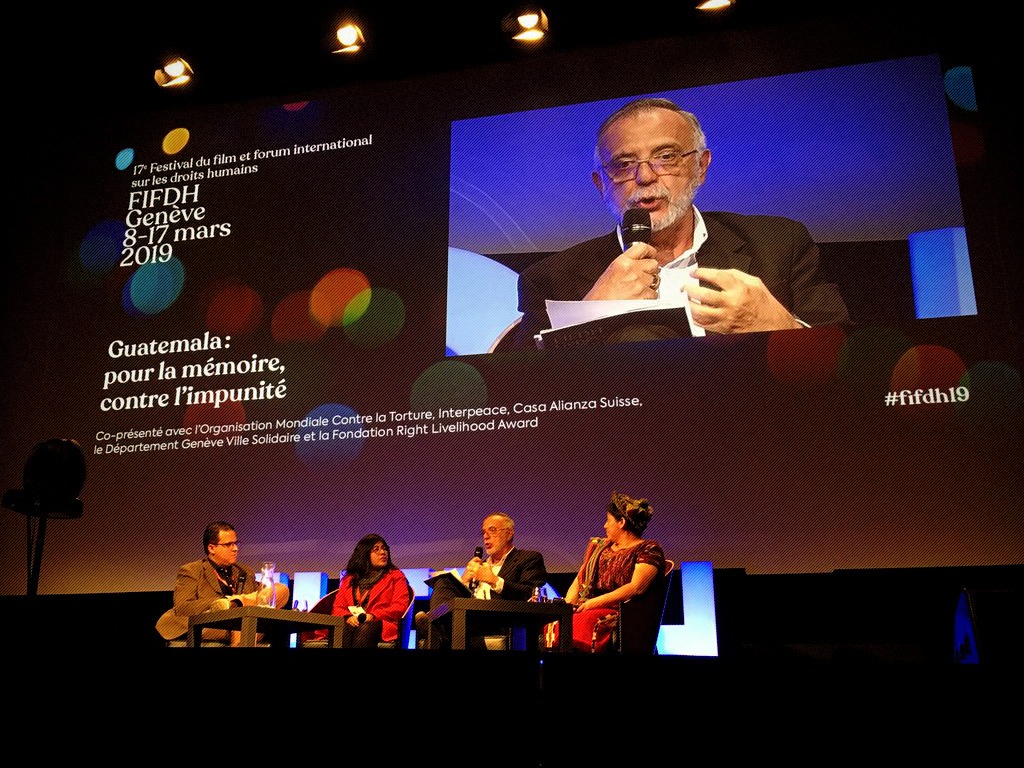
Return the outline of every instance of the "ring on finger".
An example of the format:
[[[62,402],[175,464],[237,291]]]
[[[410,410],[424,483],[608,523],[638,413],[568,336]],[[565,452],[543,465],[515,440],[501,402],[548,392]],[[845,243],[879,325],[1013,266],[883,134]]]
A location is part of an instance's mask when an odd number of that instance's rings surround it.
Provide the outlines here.
[[[657,290],[660,284],[660,273],[655,273],[652,278],[650,286],[652,290]]]

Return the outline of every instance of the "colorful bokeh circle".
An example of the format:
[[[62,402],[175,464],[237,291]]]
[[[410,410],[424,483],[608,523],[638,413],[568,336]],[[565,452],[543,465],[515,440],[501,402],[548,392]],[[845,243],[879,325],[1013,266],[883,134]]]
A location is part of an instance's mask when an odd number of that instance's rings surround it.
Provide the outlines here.
[[[349,268],[339,268],[330,271],[319,280],[310,293],[308,313],[311,319],[325,327],[338,327],[345,323],[358,319],[368,304],[368,297],[355,305],[352,304],[356,298],[362,296],[370,287],[369,281],[361,271]]]
[[[315,342],[324,336],[327,327],[311,318],[309,309],[311,300],[309,291],[299,291],[286,296],[277,303],[271,316],[271,333],[274,340],[278,342]]]
[[[799,330],[773,332],[770,336],[766,352],[768,366],[776,380],[800,386],[815,386],[834,381],[837,376],[839,354],[846,340],[846,331],[838,326],[822,326]]]
[[[414,383],[410,398],[410,405],[413,410],[432,410],[444,407],[480,407],[487,404],[488,396],[488,387],[477,369],[465,362],[453,360],[442,360],[432,365],[422,372]]]
[[[129,314],[154,315],[168,308],[180,297],[185,279],[185,270],[183,264],[175,257],[171,257],[167,262],[146,264],[138,268],[124,286],[122,297],[123,306]]]
[[[856,330],[849,335],[839,352],[838,369],[839,379],[853,396],[871,403],[879,403],[889,388],[893,372],[899,359],[912,345],[905,335],[893,329],[879,326],[868,326]]]
[[[92,274],[99,274],[106,273],[117,265],[121,254],[126,230],[126,226],[123,220],[107,219],[99,222],[92,227],[83,239],[79,246],[78,255],[82,268]]]
[[[130,167],[134,160],[134,149],[130,148],[124,148],[115,156],[115,167],[119,170],[123,171]]]
[[[264,307],[262,297],[250,286],[239,284],[231,284],[219,289],[210,301],[206,311],[206,325],[211,332],[222,335],[229,334],[249,334],[258,328],[263,316]]]
[[[165,154],[172,155],[182,151],[188,143],[190,138],[190,134],[187,128],[177,128],[168,132],[165,136],[162,142],[162,149]]]
[[[374,288],[366,290],[355,296],[346,309],[343,322],[345,334],[353,344],[366,348],[379,347],[392,341],[401,331],[405,323],[406,314],[404,304],[400,296],[388,288]]]
[[[972,70],[970,66],[955,66],[946,71],[943,78],[945,91],[948,98],[961,109],[972,112],[977,112],[977,103]]]

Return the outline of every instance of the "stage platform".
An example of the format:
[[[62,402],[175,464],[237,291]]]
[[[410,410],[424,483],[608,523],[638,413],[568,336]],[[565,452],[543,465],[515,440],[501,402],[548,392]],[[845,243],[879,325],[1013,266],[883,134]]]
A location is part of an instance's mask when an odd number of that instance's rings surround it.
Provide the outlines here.
[[[394,703],[415,733],[428,734],[430,721],[454,717],[468,696],[519,702],[531,713],[523,727],[559,730],[581,715],[594,727],[593,709],[609,708],[609,717],[635,717],[641,703],[682,723],[688,740],[707,737],[691,729],[724,723],[743,728],[787,721],[827,728],[864,723],[883,729],[909,717],[940,734],[943,727],[993,729],[1005,718],[1007,695],[1015,697],[1022,670],[1019,639],[1002,643],[1003,654],[972,664],[956,663],[954,628],[958,600],[965,589],[1011,597],[1003,606],[1020,605],[1024,566],[836,572],[825,574],[752,576],[739,571],[715,572],[720,648],[718,657],[595,657],[579,654],[424,650],[420,649],[357,651],[289,648],[219,649],[165,648],[152,625],[171,601],[170,592],[0,597],[2,657],[9,672],[25,671],[19,690],[21,714],[68,710],[67,696],[84,693],[93,702],[75,713],[78,723],[137,717],[173,718],[196,696],[229,697],[240,712],[267,702],[298,731],[348,709],[354,691],[372,691]],[[978,618],[1001,632],[1020,632],[1020,616]],[[539,753],[514,765],[551,765]]]

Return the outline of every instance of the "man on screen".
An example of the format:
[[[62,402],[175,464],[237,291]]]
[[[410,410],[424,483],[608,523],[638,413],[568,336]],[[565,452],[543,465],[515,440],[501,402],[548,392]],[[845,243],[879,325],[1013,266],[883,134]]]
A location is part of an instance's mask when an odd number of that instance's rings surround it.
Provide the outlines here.
[[[685,309],[692,334],[766,331],[850,322],[848,311],[836,285],[824,281],[819,269],[819,252],[804,224],[787,218],[698,211],[693,202],[706,177],[712,156],[697,118],[668,99],[642,98],[630,102],[606,118],[598,131],[592,180],[612,214],[621,223],[628,209],[639,209],[650,214],[649,242],[623,240],[623,228],[573,246],[525,268],[519,278],[519,308],[524,318],[503,346],[535,346],[534,334],[551,327],[545,300],[648,300]]]

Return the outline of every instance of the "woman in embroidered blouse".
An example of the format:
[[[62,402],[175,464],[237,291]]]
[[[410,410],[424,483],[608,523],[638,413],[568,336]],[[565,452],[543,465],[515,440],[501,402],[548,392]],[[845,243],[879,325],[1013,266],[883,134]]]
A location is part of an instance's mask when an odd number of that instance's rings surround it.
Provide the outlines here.
[[[582,564],[565,597],[566,602],[574,605],[573,626],[573,649],[588,652],[605,652],[613,650],[611,642],[612,632],[617,623],[619,603],[644,592],[665,566],[665,556],[658,541],[642,538],[654,510],[647,500],[633,498],[614,491],[607,507],[604,528],[607,537],[591,539]]]
[[[332,615],[348,617],[344,628],[342,644],[348,648],[376,648],[379,642],[395,642],[398,636],[398,624],[412,600],[413,592],[403,572],[393,564],[388,543],[379,534],[367,534],[357,543],[347,565],[336,595]]]

